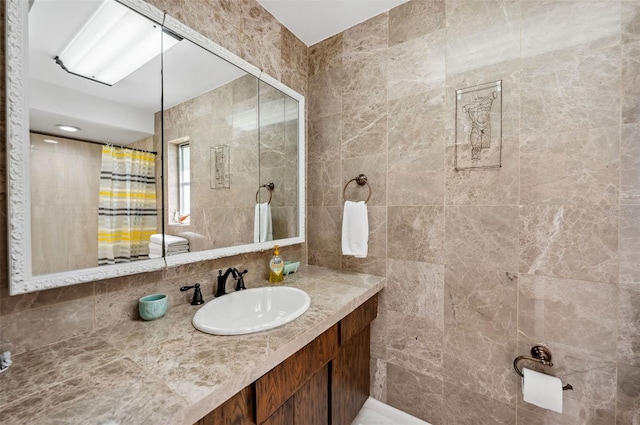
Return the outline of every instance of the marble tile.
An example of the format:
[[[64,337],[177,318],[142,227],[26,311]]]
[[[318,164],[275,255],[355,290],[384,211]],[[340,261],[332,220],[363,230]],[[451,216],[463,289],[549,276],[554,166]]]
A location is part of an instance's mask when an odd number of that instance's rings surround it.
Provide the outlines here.
[[[336,67],[314,75],[309,78],[309,91],[308,95],[309,103],[308,116],[314,119],[320,118],[341,113],[343,109],[343,101],[342,97],[343,89],[343,67]]]
[[[640,368],[636,367],[632,367],[624,364],[618,364],[617,404],[616,407],[616,424],[621,425],[633,425],[640,422]]]
[[[444,47],[445,37],[445,30],[440,30],[418,38],[413,39],[404,43],[388,48],[387,67],[387,80],[388,96],[390,100],[427,92],[444,87],[445,77],[445,51]]]
[[[625,0],[622,3],[622,44],[640,40],[640,3],[636,0],[631,1]]]
[[[369,104],[359,108],[344,111],[342,115],[342,135],[341,144],[342,158],[351,158],[372,155],[382,155],[386,153],[387,147],[387,103],[381,103],[379,104]]]
[[[92,298],[84,298],[57,304],[50,305],[40,308],[21,311],[3,316],[3,338],[11,342],[14,347],[12,354],[16,355],[32,349],[41,347],[76,336],[82,335],[94,330],[94,304]]]
[[[327,71],[333,68],[342,66],[343,46],[343,33],[339,33],[314,45],[309,48],[309,75],[310,77]]]
[[[422,318],[438,329],[443,329],[444,281],[444,266],[440,264],[435,264],[412,261],[389,259],[387,265],[387,287],[380,295],[380,308],[387,310]]]
[[[345,193],[345,199],[355,201],[362,200],[366,200],[369,194],[369,187],[371,191],[371,196],[368,202],[368,207],[379,206],[386,206],[387,202],[387,160],[386,155],[379,155],[375,156],[364,156],[353,158],[343,159],[342,164],[342,187],[350,180],[361,174],[365,174],[368,179],[368,188],[366,185],[362,187],[353,182],[347,186]],[[363,155],[368,154],[363,151]]]
[[[344,111],[366,106],[366,105],[386,102],[387,98],[387,49],[360,54],[355,56],[345,56],[343,60],[342,99],[342,106]]]
[[[387,404],[428,422],[433,425],[442,424],[444,413],[443,384],[442,380],[432,378],[421,374],[417,372],[405,369],[392,363],[387,363]]]
[[[640,367],[640,312],[638,306],[640,306],[640,284],[620,284],[618,298],[618,328],[617,351],[618,361],[625,364]]]
[[[630,125],[622,125],[621,130],[621,150],[620,177],[620,204],[640,204],[640,173],[636,170],[640,169],[640,124],[634,124]]]
[[[389,310],[380,310],[378,316],[371,326],[371,356],[410,370],[418,371],[422,374],[437,379],[442,379],[443,371],[443,334],[442,329],[423,317],[409,315]]]
[[[616,362],[574,351],[570,346],[566,349],[551,345],[554,366],[550,368],[530,362],[525,367],[560,378],[564,384],[569,383],[573,386],[573,390],[563,392],[563,410],[561,414],[523,402],[520,383],[518,393],[518,422],[535,425],[560,425],[579,424],[606,425],[615,423],[616,374]],[[525,343],[521,341],[519,345],[519,353],[525,353],[536,343]]]
[[[448,207],[445,214],[446,226],[445,243],[444,244],[446,264],[458,263],[468,265],[477,265],[488,269],[507,270],[513,270],[517,267],[518,249],[518,216],[517,207],[467,206]]]
[[[463,0],[455,0],[446,2],[446,60],[447,74],[457,74],[519,58],[520,54],[520,3],[515,1],[502,1],[498,2],[481,0],[471,2]]]
[[[444,279],[444,321],[445,329],[462,329],[466,332],[478,332],[487,338],[495,338],[502,339],[515,338],[517,330],[517,312],[518,278],[517,273],[482,269],[476,266],[472,267],[467,267],[460,265],[446,265]]]
[[[444,208],[435,206],[417,207],[390,207],[388,209],[388,258],[436,263],[442,263],[444,259]]]
[[[387,363],[383,359],[372,357],[370,361],[370,396],[379,401],[386,402],[387,396]]]
[[[552,347],[570,348],[575,351],[605,359],[614,360],[616,355],[617,308],[618,301],[617,286],[606,283],[554,278],[545,276],[534,276],[520,274],[518,305],[518,327],[520,335],[533,342],[544,342]]]
[[[463,328],[453,328],[445,327],[445,344],[443,356],[443,380],[447,383],[452,383],[461,388],[473,392],[500,402],[510,404],[515,403],[518,377],[514,372],[512,363],[517,354],[517,346],[515,332],[512,337],[498,338],[491,338],[476,329],[468,331]]]
[[[3,286],[0,290],[0,316],[7,314],[19,312],[79,299],[85,299],[94,296],[94,283],[86,283],[24,294],[10,297],[8,294],[8,287]]]
[[[184,5],[180,1],[170,0],[151,0],[149,2],[161,10],[165,10],[170,15],[236,54],[240,55],[240,40],[242,32],[242,15],[239,1],[233,0],[210,0],[211,6],[204,10],[196,3],[192,3]]]
[[[620,19],[621,13],[620,2],[610,2],[604,1],[592,2],[586,7],[584,1],[543,0],[545,1],[521,1],[522,13],[522,57],[527,58],[533,58],[543,55],[567,54],[573,55],[619,44],[621,23]]]
[[[383,12],[363,22],[349,28],[342,32],[343,46],[343,57],[352,58],[361,54],[366,54],[387,49],[388,40],[389,20],[387,12]]]
[[[310,164],[322,161],[337,161],[341,158],[342,114],[337,114],[315,119],[315,118],[309,120],[309,144],[308,161]]]
[[[614,207],[583,207],[562,205],[560,206],[525,206],[520,208],[520,273],[552,276],[591,281],[616,282],[618,278],[618,210]]]
[[[341,170],[340,162],[334,161],[328,161],[326,162],[317,162],[308,164],[308,177],[309,181],[314,183],[307,186],[308,204],[310,206],[339,206],[343,204],[342,197]]]
[[[627,124],[640,122],[640,41],[626,44],[622,46],[622,70],[621,81],[622,87],[621,91],[622,95],[622,123]]]
[[[640,283],[640,206],[623,205],[620,207],[619,220],[619,282],[624,283]]]
[[[308,258],[309,264],[322,267],[326,267],[339,270],[341,267],[341,253],[337,252],[333,252],[309,249],[309,254]]]
[[[308,228],[308,246],[310,250],[334,252],[340,252],[341,218],[342,208],[338,207],[312,207],[307,210],[308,216],[307,220]]]
[[[455,148],[449,145],[446,149],[445,204],[458,206],[467,205],[495,205],[512,206],[518,204],[519,184],[520,179],[519,170],[520,161],[517,144],[513,138],[509,140],[503,140],[501,157],[502,163],[501,168],[455,170]]]
[[[384,277],[386,269],[386,257],[375,257],[369,254],[366,258],[358,258],[350,256],[342,256],[341,269],[345,271],[352,272],[365,273],[377,276]]]
[[[521,131],[525,134],[539,135],[604,127],[611,127],[619,124],[620,116],[620,102],[619,90],[621,81],[620,54],[620,47],[612,47],[589,52],[581,55],[567,54],[556,58],[545,60],[532,59],[528,62],[523,63],[521,91]],[[603,83],[595,84],[598,80]]]
[[[286,85],[302,94],[306,94],[307,84],[309,72],[309,65],[308,50],[307,46],[290,31],[286,27],[282,26],[281,31],[281,52],[280,50],[281,58],[280,68],[282,72],[282,82]]]
[[[389,154],[395,154],[419,150],[428,150],[435,158],[429,162],[429,168],[441,168],[443,162],[441,158],[443,145],[445,118],[444,114],[445,92],[441,88],[424,93],[415,94],[388,101],[388,130],[389,136],[388,144]]]
[[[394,8],[389,11],[389,47],[393,46],[428,34],[437,30],[444,28],[445,22],[445,0],[422,0],[420,1],[410,1],[402,4]]]
[[[515,407],[511,404],[502,402],[472,391],[445,380],[444,385],[444,414],[445,420],[443,423],[447,425],[475,425],[479,424],[488,425],[512,425],[516,423],[516,412]]]
[[[173,413],[187,403],[168,388],[129,359],[121,359],[87,373],[80,375],[56,386],[13,402],[0,411],[0,420],[4,423],[68,423],[69,419],[77,423],[164,423]],[[23,409],[24,404],[29,405],[30,409]]]
[[[589,130],[567,132],[543,136],[532,134],[523,136],[520,148],[520,204],[566,204],[589,205],[616,205],[618,201],[618,184],[620,169],[620,128],[616,126]]]
[[[259,68],[264,72],[277,79],[281,76],[280,62],[281,56],[281,37],[282,25],[268,12],[258,3],[253,0],[242,0],[241,5],[242,26],[241,45],[241,56],[246,60]]]
[[[43,389],[52,387],[78,374],[82,374],[111,362],[124,356],[124,354],[108,343],[101,337],[90,335],[70,339],[23,353],[14,356],[10,373],[3,374],[2,379],[3,391],[0,395],[0,410],[13,401]],[[15,399],[10,399],[10,395]]]
[[[444,205],[444,172],[442,168],[443,154],[441,146],[433,146],[429,149],[393,153],[389,154],[388,164],[389,168],[388,183],[388,204],[395,206],[405,205],[410,206]],[[439,164],[437,159],[441,160]]]

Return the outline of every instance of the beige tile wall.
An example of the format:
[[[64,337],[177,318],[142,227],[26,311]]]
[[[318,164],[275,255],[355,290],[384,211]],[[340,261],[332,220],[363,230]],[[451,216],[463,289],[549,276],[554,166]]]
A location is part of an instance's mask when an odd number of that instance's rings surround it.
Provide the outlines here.
[[[491,424],[640,424],[640,150],[640,1],[414,0],[310,47],[309,78],[309,176],[316,184],[309,188],[309,263],[388,276],[373,332],[372,389],[374,396],[436,425]],[[455,89],[501,79],[503,83],[503,137],[502,166],[499,170],[453,171]],[[565,412],[560,415],[523,403],[512,360],[541,340],[553,349],[555,367],[548,370],[574,386],[574,391],[565,394]],[[361,172],[367,174],[373,193],[369,204],[370,236],[367,259],[341,257],[342,185]],[[348,199],[363,199],[367,189],[352,188]]]
[[[188,302],[191,296],[178,292],[179,287],[198,282],[204,285],[203,294],[210,298],[213,293],[213,283],[218,269],[233,265],[250,269],[246,281],[248,288],[253,280],[266,278],[270,252],[257,253],[188,265],[167,270],[84,284],[12,297],[8,294],[7,234],[6,209],[6,171],[5,164],[6,146],[4,142],[0,144],[0,349],[11,349],[14,354],[70,338],[104,326],[111,326],[122,320],[137,319],[137,299],[143,295],[159,292],[168,292],[172,305]],[[151,3],[222,45],[304,95],[307,90],[307,47],[253,0],[205,0],[194,2],[153,0]],[[306,244],[282,248],[284,258],[306,262],[307,256]],[[0,103],[0,132],[4,135],[6,105],[4,99],[5,85],[4,66],[0,66],[0,90],[3,99]],[[0,57],[4,58],[4,26],[0,32]],[[0,25],[4,25],[4,0],[0,8]]]

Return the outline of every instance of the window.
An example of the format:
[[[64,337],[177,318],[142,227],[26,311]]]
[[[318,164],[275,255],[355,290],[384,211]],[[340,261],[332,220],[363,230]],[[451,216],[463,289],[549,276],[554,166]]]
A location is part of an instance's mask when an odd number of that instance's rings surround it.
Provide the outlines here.
[[[179,216],[177,222],[185,224],[189,223],[190,211],[190,147],[189,142],[178,144],[178,185],[179,207]]]

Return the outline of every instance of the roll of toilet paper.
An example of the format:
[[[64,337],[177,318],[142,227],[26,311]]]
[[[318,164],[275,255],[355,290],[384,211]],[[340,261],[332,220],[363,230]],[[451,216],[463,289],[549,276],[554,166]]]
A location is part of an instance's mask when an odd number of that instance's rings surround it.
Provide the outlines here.
[[[562,414],[563,400],[563,396],[562,383],[560,379],[549,375],[543,374],[523,367],[522,393],[524,401],[546,409],[549,409]]]

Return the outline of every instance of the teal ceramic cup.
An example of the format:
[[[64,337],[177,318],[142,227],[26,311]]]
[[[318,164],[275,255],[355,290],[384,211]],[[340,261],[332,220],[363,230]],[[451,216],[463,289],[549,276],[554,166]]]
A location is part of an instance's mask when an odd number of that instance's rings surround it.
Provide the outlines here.
[[[139,313],[141,318],[148,321],[160,318],[166,313],[168,306],[168,296],[164,294],[156,294],[143,297],[139,299]]]

